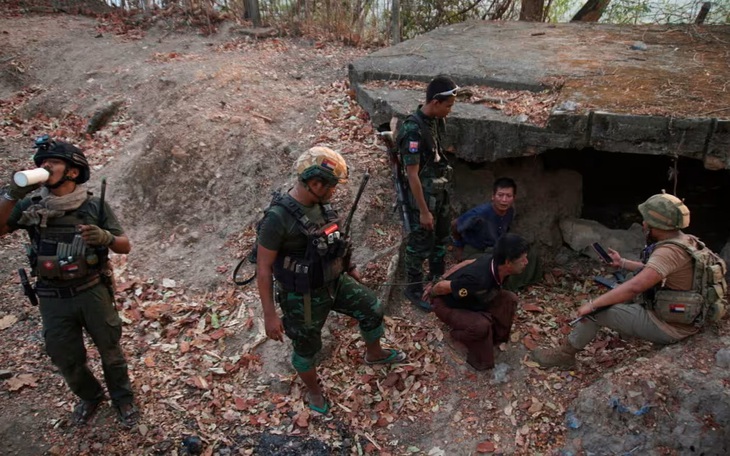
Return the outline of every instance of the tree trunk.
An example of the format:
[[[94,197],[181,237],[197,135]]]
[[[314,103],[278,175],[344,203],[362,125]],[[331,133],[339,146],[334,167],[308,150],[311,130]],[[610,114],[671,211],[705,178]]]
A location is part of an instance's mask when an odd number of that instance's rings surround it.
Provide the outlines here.
[[[519,20],[524,21],[542,21],[543,17],[543,13],[545,0],[522,0],[520,13]]]
[[[712,4],[711,2],[704,2],[702,5],[697,17],[696,16],[695,24],[699,25],[704,23],[705,19],[711,8]]]
[[[244,6],[245,10],[244,14],[244,18],[252,21],[255,27],[261,27],[261,20],[258,0],[244,0]]]
[[[611,0],[588,0],[583,6],[575,15],[571,20],[571,22],[577,21],[588,22],[597,22],[600,18],[609,4]]]
[[[401,42],[400,12],[400,0],[392,0],[391,23],[391,36],[393,44],[397,44]]]

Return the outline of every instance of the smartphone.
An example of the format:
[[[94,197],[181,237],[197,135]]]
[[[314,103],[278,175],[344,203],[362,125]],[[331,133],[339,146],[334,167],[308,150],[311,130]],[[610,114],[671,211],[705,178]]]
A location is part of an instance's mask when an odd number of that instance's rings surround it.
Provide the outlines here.
[[[603,247],[597,242],[596,242],[592,244],[592,247],[605,263],[610,264],[614,261],[613,260]]]

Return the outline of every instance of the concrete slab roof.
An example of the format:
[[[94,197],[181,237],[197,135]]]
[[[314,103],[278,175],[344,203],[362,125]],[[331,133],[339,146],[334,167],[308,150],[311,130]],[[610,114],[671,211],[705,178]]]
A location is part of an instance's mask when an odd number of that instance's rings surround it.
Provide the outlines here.
[[[449,134],[458,157],[475,162],[492,161],[500,158],[530,155],[557,148],[588,148],[616,152],[679,155],[701,159],[709,169],[730,169],[730,26],[624,26],[574,23],[560,24],[472,21],[438,29],[395,46],[378,51],[350,65],[350,79],[360,102],[376,124],[385,123],[394,115],[403,118],[425,99],[425,83],[438,74],[450,75],[460,86],[467,86],[466,96],[459,99],[449,118]]]

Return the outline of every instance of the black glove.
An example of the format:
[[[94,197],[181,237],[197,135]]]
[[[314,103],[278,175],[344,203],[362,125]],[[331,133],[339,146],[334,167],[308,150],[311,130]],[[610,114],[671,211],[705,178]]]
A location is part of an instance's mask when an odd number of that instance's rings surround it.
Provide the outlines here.
[[[19,187],[11,177],[11,182],[5,194],[11,199],[16,201],[24,198],[28,194],[39,188],[42,184],[40,183],[24,187]]]

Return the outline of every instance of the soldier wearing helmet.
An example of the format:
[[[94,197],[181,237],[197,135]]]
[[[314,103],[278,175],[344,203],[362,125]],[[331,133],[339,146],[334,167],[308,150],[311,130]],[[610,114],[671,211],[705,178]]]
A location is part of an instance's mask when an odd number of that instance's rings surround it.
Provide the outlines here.
[[[80,399],[72,414],[73,423],[81,425],[88,422],[105,398],[104,390],[87,365],[83,334],[84,328],[90,334],[101,356],[107,390],[123,425],[131,427],[137,422],[138,412],[133,403],[133,394],[125,358],[120,344],[121,321],[115,307],[110,278],[105,277],[109,251],[126,255],[130,250],[131,245],[110,207],[89,193],[85,184],[90,178],[89,164],[83,152],[73,145],[44,136],[36,140],[37,152],[33,158],[35,165],[48,171],[48,178],[43,185],[20,187],[13,181],[0,200],[0,236],[22,228],[29,234],[28,253],[33,274],[37,279],[35,291],[38,298],[47,352],[70,388]]]
[[[329,407],[318,382],[315,357],[322,347],[321,330],[331,310],[351,316],[357,320],[366,348],[364,356],[365,364],[403,362],[407,355],[395,349],[382,349],[380,339],[384,333],[382,305],[373,292],[361,284],[355,265],[345,263],[351,246],[340,229],[340,219],[330,203],[338,185],[348,179],[348,166],[340,154],[326,147],[313,147],[300,156],[293,167],[298,181],[287,193],[274,197],[258,228],[257,269],[257,282],[264,313],[266,335],[273,340],[282,341],[284,332],[293,342],[292,363],[308,390],[308,408],[321,413],[328,413]],[[275,300],[281,308],[282,318],[276,313]]]
[[[559,348],[535,350],[533,357],[541,366],[569,368],[575,365],[575,355],[592,341],[601,327],[609,327],[624,336],[638,337],[660,345],[672,344],[697,333],[704,321],[720,317],[706,314],[706,290],[702,280],[696,280],[700,258],[711,258],[718,257],[698,239],[681,231],[689,226],[690,212],[682,200],[670,194],[662,193],[650,197],[637,207],[643,218],[643,228],[648,244],[641,256],[642,261],[633,261],[623,258],[616,250],[608,249],[613,266],[634,272],[634,277],[597,298],[582,305],[577,311],[578,320],[573,330]],[[724,263],[718,258],[718,271],[724,271]]]

